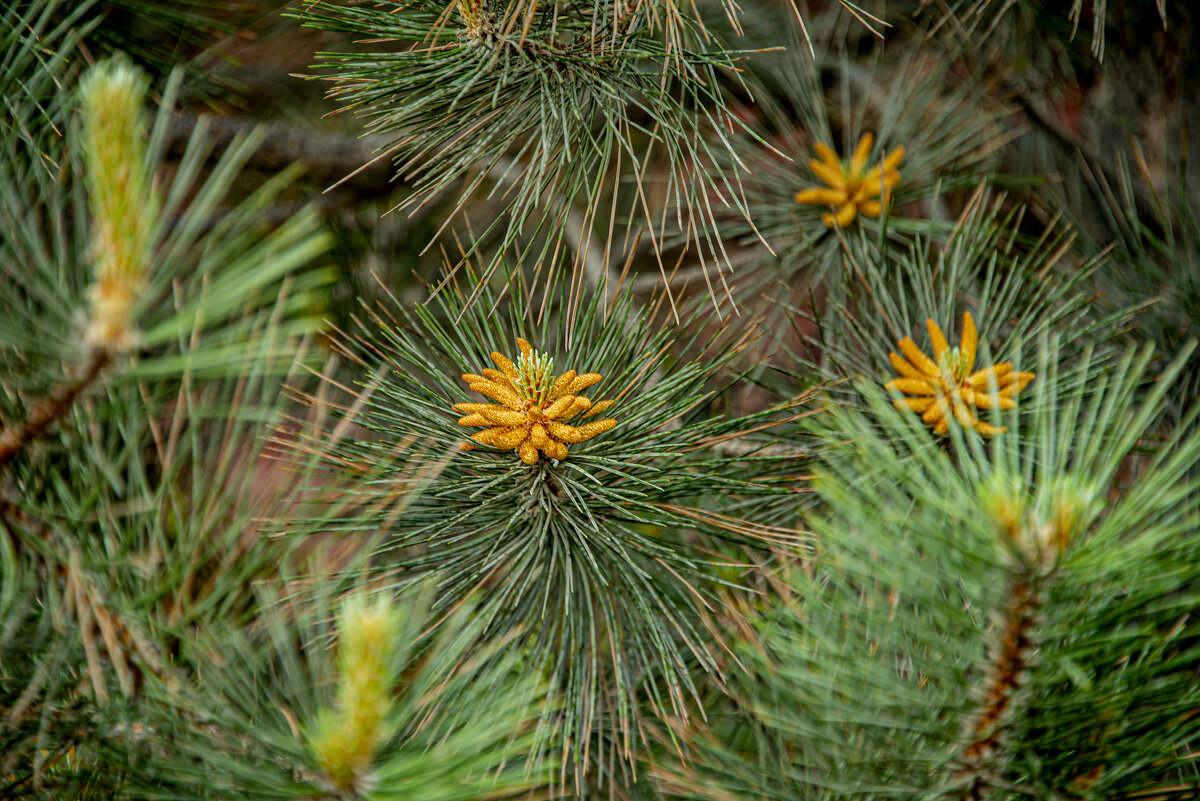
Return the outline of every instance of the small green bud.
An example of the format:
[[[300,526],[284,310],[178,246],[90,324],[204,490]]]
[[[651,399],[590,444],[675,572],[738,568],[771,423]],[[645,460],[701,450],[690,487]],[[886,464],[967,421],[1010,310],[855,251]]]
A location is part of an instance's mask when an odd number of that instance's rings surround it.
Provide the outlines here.
[[[979,498],[984,512],[1009,542],[1019,545],[1023,537],[1023,532],[1029,525],[1028,508],[1030,504],[1030,499],[1020,476],[1001,470],[989,476],[979,490]]]
[[[150,257],[151,238],[159,210],[146,160],[146,121],[142,112],[149,82],[141,72],[122,59],[110,59],[97,65],[84,76],[79,89],[83,126],[83,144],[89,205],[92,221],[91,256],[96,280],[89,289],[90,317],[85,339],[90,347],[115,351],[131,348],[137,338],[133,307],[142,291]]]
[[[1100,488],[1094,481],[1074,473],[1067,473],[1047,482],[1039,493],[1038,504],[1040,515],[1045,521],[1045,535],[1048,541],[1044,546],[1060,552],[1080,537],[1095,520],[1105,507]]]
[[[984,513],[995,525],[999,532],[1029,560],[1049,568],[1053,566],[1064,551],[1092,524],[1104,507],[1099,489],[1094,482],[1070,472],[1041,483],[1035,498],[1027,489],[1022,478],[1004,471],[998,471],[985,480],[979,491],[979,497]]]
[[[393,734],[393,724],[389,719],[392,706],[392,692],[397,670],[396,660],[399,620],[387,596],[380,596],[369,602],[360,594],[345,601],[340,616],[340,641],[338,651],[338,686],[334,708],[323,711],[308,737],[309,747],[328,779],[341,791],[360,791],[369,784],[371,764],[378,749]]]

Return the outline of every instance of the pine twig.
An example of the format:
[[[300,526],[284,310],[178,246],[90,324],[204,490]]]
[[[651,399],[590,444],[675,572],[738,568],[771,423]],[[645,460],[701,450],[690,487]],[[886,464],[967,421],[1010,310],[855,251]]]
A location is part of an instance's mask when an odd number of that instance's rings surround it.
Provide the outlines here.
[[[49,397],[34,404],[26,420],[13,426],[0,430],[0,470],[4,469],[12,458],[32,441],[41,435],[67,412],[78,398],[98,377],[111,360],[111,356],[106,349],[97,349],[92,352],[80,378],[73,382],[61,385],[53,390]]]
[[[300,161],[305,165],[309,177],[320,183],[351,184],[356,195],[361,197],[364,192],[385,195],[394,189],[391,160],[377,158],[381,148],[389,143],[388,137],[380,135],[354,137],[305,131],[276,123],[263,123],[252,120],[177,113],[172,119],[167,131],[168,151],[173,154],[183,153],[197,126],[203,124],[215,152],[220,152],[238,138],[246,136],[258,130],[263,132],[263,140],[252,156],[248,165],[266,171],[278,171]]]
[[[102,707],[108,703],[109,695],[100,661],[99,650],[94,637],[92,611],[82,584],[81,573],[81,558],[77,550],[72,549],[69,558],[67,577],[67,592],[74,596],[80,635],[85,652],[88,672],[98,702]]]
[[[982,706],[968,729],[972,738],[962,753],[962,762],[968,766],[959,776],[967,780],[962,797],[968,799],[981,799],[988,784],[984,764],[999,745],[1001,723],[1012,706],[1015,692],[1029,663],[1032,641],[1031,633],[1040,601],[1027,570],[1022,570],[1011,582],[1002,638],[992,664],[990,677]]]

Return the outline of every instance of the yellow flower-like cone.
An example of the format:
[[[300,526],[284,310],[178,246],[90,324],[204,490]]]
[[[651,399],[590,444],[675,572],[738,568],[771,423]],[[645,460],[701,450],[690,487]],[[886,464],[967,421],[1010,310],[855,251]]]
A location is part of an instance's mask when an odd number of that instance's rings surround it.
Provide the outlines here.
[[[1002,434],[1006,428],[993,426],[979,419],[976,410],[1017,408],[1016,396],[1036,377],[1032,372],[1015,372],[1010,361],[974,371],[978,342],[975,324],[970,312],[964,312],[961,342],[958,347],[951,347],[940,327],[931,319],[926,321],[935,358],[927,357],[910,337],[898,342],[902,355],[889,352],[891,364],[900,376],[886,384],[886,388],[909,397],[894,400],[895,407],[923,415],[922,420],[938,434],[947,434],[951,419],[984,435]]]
[[[810,170],[828,187],[815,187],[798,191],[794,198],[796,203],[829,206],[834,210],[822,215],[822,221],[829,227],[847,227],[859,216],[878,217],[890,202],[892,192],[901,180],[897,168],[905,153],[904,146],[896,147],[885,157],[880,165],[865,171],[874,141],[873,134],[865,133],[859,140],[848,165],[844,165],[825,143],[816,143],[815,148],[818,158],[809,161]]]
[[[521,355],[516,365],[498,352],[490,355],[500,370],[484,369],[482,375],[466,374],[462,376],[470,388],[499,403],[459,403],[453,408],[464,415],[458,421],[459,425],[486,427],[459,446],[464,450],[471,450],[480,445],[515,451],[523,463],[535,465],[542,454],[559,462],[568,456],[568,445],[583,442],[612,429],[618,423],[614,418],[580,422],[609,408],[615,401],[609,400],[594,402],[579,393],[600,381],[602,376],[595,373],[578,373],[571,369],[552,380],[552,361],[548,356],[534,351],[526,340],[517,339]]]

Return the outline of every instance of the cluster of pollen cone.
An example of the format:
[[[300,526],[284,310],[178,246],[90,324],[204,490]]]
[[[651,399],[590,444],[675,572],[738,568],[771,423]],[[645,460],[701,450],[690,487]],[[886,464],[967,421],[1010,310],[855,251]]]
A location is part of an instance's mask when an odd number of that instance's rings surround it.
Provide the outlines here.
[[[521,354],[516,364],[496,351],[490,354],[498,369],[483,369],[483,375],[467,374],[461,376],[468,386],[496,403],[459,403],[452,408],[466,415],[458,420],[459,425],[485,427],[459,446],[464,450],[471,450],[481,445],[506,450],[515,450],[523,462],[536,465],[541,455],[560,461],[567,457],[569,445],[583,442],[612,429],[618,423],[614,418],[581,422],[606,410],[615,402],[608,400],[594,403],[579,393],[600,381],[602,375],[569,370],[554,379],[552,358],[533,350],[526,340],[517,338]]]
[[[865,133],[860,139],[848,164],[843,163],[828,145],[818,142],[814,147],[820,159],[811,159],[809,165],[816,176],[826,183],[827,187],[814,187],[801,190],[793,197],[796,203],[830,206],[832,210],[821,217],[826,226],[844,228],[848,226],[859,216],[878,217],[891,201],[891,195],[900,181],[898,166],[905,154],[905,148],[901,146],[894,149],[884,157],[880,163],[868,170],[867,166],[874,139],[873,134]]]
[[[979,419],[978,410],[1017,408],[1016,396],[1035,378],[1034,373],[1015,371],[1011,362],[1005,362],[974,371],[978,341],[974,320],[969,312],[964,312],[961,345],[952,348],[940,327],[931,319],[926,322],[935,355],[932,359],[925,355],[909,337],[898,342],[903,356],[893,352],[888,355],[900,377],[887,383],[886,388],[909,396],[893,402],[896,407],[921,414],[923,422],[931,426],[936,434],[947,434],[951,419],[984,435],[1003,433],[1005,428],[991,425]]]

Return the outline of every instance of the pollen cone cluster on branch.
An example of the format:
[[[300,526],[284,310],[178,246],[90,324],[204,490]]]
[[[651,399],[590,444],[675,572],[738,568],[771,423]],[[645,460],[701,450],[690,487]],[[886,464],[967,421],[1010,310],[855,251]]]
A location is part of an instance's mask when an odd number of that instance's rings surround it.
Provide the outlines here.
[[[553,380],[553,363],[551,357],[533,350],[526,340],[518,338],[521,355],[516,365],[497,351],[490,354],[498,369],[484,368],[483,375],[467,374],[461,376],[470,388],[499,403],[459,403],[452,408],[466,415],[458,420],[458,425],[487,427],[459,446],[464,450],[472,450],[481,445],[516,451],[524,463],[532,465],[538,462],[540,454],[561,461],[568,456],[568,445],[583,442],[612,429],[618,422],[614,419],[601,419],[574,426],[567,421],[591,417],[609,408],[615,402],[610,400],[594,403],[578,393],[600,381],[602,376],[595,373],[579,374],[570,369]]]
[[[901,377],[887,383],[885,388],[911,396],[893,402],[897,409],[907,409],[922,415],[923,422],[932,426],[936,434],[947,434],[950,418],[985,435],[1003,433],[1006,428],[993,426],[980,420],[975,411],[995,408],[1012,409],[1016,407],[1016,396],[1036,376],[1029,372],[1014,372],[1012,362],[1005,362],[973,372],[978,341],[974,322],[970,312],[964,312],[961,345],[951,348],[938,324],[929,318],[927,324],[935,359],[928,358],[908,336],[898,343],[904,357],[890,351],[890,361]]]
[[[811,159],[809,165],[816,176],[826,183],[829,187],[815,187],[801,190],[793,197],[796,203],[832,206],[834,210],[821,216],[826,226],[845,228],[859,216],[878,217],[890,202],[892,192],[901,180],[897,168],[906,153],[903,145],[894,149],[879,164],[864,173],[874,140],[872,133],[865,133],[859,140],[848,166],[843,164],[829,146],[819,142],[814,147],[820,159]]]

